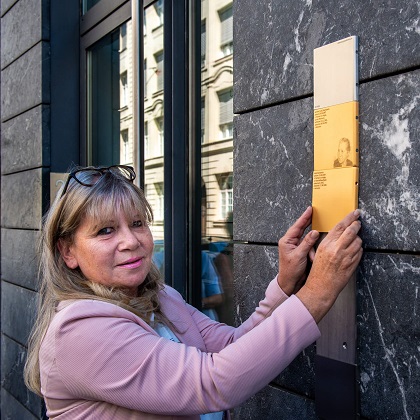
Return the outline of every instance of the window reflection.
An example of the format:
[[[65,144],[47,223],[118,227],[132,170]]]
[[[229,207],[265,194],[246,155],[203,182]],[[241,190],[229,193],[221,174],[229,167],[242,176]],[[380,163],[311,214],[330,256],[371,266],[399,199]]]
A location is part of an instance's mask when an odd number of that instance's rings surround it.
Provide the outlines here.
[[[88,155],[87,159],[89,164],[98,165],[106,165],[121,164],[134,165],[133,115],[133,71],[132,42],[132,23],[128,21],[93,45],[87,52],[88,72],[88,128],[87,133]]]
[[[233,46],[232,1],[227,0],[215,2],[203,0],[201,22],[201,114],[201,149],[202,179],[201,219],[202,233],[202,310],[214,319],[233,325],[234,321],[233,302],[233,246],[232,242],[233,208],[233,100],[232,96],[233,76]]]
[[[224,57],[233,53],[233,21],[232,6],[231,4],[219,11],[219,15],[221,30],[220,29],[221,37],[220,48]]]
[[[163,275],[164,271],[164,99],[163,84],[164,79],[163,66],[164,62],[163,43],[163,1],[159,0],[144,10],[144,61],[143,65],[144,77],[144,138],[145,194],[152,207],[154,214],[154,222],[151,228],[155,243],[154,260]]]

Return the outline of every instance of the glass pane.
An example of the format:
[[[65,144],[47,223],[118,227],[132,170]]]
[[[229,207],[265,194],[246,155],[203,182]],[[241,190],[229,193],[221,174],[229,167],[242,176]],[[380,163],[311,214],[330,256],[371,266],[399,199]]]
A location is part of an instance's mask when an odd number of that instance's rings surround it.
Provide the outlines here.
[[[99,3],[100,0],[83,0],[82,4],[83,8],[83,14],[84,14],[91,8],[98,3]]]
[[[108,166],[114,164],[126,164],[134,167],[133,114],[133,69],[132,44],[132,27],[130,20],[92,46],[88,51],[88,128],[87,132],[88,144],[88,164]]]
[[[232,89],[233,85],[232,0],[214,2],[203,0],[201,22],[201,71],[202,75],[201,98],[201,138],[197,141],[201,143],[202,184],[201,219],[202,235],[202,293],[203,311],[212,318],[231,325],[234,323],[233,299],[233,216],[233,108]]]
[[[163,67],[163,1],[159,0],[144,10],[144,128],[145,194],[152,207],[154,214],[154,223],[151,228],[155,243],[154,260],[164,277],[164,116]]]

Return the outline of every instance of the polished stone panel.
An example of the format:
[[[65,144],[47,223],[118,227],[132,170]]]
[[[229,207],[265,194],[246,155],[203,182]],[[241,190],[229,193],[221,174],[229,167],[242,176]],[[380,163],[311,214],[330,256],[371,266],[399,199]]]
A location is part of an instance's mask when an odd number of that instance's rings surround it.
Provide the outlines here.
[[[298,1],[260,1],[257,8],[254,0],[243,0],[234,2],[234,36],[235,40],[234,67],[234,108],[237,113],[251,109],[306,95],[312,94],[313,49],[352,35],[359,35],[360,65],[360,81],[420,65],[419,4],[418,0],[406,0],[403,4],[398,0],[390,0],[381,8],[375,0],[359,1],[346,0]]]
[[[246,320],[253,312],[258,305],[259,301],[264,298],[264,292],[268,284],[278,274],[278,248],[275,246],[268,246],[239,244],[235,244],[234,249],[234,258],[235,280],[234,284],[237,322],[239,324]],[[311,345],[300,354],[296,358],[273,382],[283,388],[314,399],[314,382],[315,378],[314,367],[315,346]]]
[[[2,334],[1,345],[2,350],[1,355],[2,374],[1,379],[2,387],[24,406],[33,413],[41,414],[41,401],[39,397],[27,389],[24,383],[23,376],[23,371],[26,360],[27,352],[26,348],[20,345],[6,336]],[[26,417],[12,417],[15,418],[28,418]]]
[[[48,17],[48,2],[41,0],[21,0],[2,18],[1,25],[1,68],[5,67],[40,41],[47,39],[49,34]]]
[[[49,67],[49,45],[44,42],[40,42],[3,70],[1,74],[1,120],[5,121],[34,107],[43,103],[49,103],[50,99],[49,78],[50,78]]]
[[[38,106],[2,124],[1,136],[1,168],[2,174],[6,174],[42,166],[48,166],[50,162],[50,110],[48,106]]]
[[[280,389],[268,386],[234,410],[234,419],[247,420],[272,420],[276,419],[287,420],[295,420],[299,419],[306,420],[316,420],[315,405],[313,400],[302,398],[295,394],[286,392]]]
[[[1,16],[5,15],[15,3],[16,3],[20,0],[1,0],[0,2],[1,12]]]
[[[42,185],[43,179],[43,169],[33,169],[35,170],[20,172],[15,174],[2,176],[1,203],[1,223],[3,228],[32,229],[40,229],[42,216],[42,193],[48,190]]]
[[[268,243],[276,243],[289,227],[311,203],[313,160],[313,134],[312,99],[301,100],[235,117],[234,168],[234,239]]]
[[[2,278],[8,282],[16,284],[32,290],[38,290],[37,282],[38,274],[37,268],[38,264],[37,255],[40,232],[31,230],[5,229],[1,229],[1,256]]]
[[[420,227],[420,112],[420,97],[418,93],[420,86],[420,70],[363,84],[360,89],[360,174],[359,207],[362,211],[363,228],[361,234],[366,248],[415,251],[420,250],[420,238],[418,234]],[[312,99],[308,98],[240,115],[235,118],[234,181],[234,237],[238,240],[268,243],[275,243],[278,239],[311,202],[312,195],[313,145],[313,120]]]
[[[43,418],[39,415],[35,415],[29,411],[17,400],[10,394],[2,388],[1,391],[1,413],[2,419],[12,420],[13,419],[36,420]],[[38,409],[38,413],[40,413],[42,409]]]
[[[23,345],[26,345],[34,321],[37,308],[37,304],[38,294],[29,290],[4,281],[2,281],[1,300],[1,324],[2,332],[17,342]]]
[[[360,382],[361,414],[371,419],[420,419],[420,406],[418,401],[420,385],[419,353],[420,321],[419,313],[420,309],[420,256],[366,253],[363,259],[359,276],[358,293],[358,333]]]
[[[362,237],[369,248],[395,250],[420,251],[420,245],[420,153],[420,70],[415,71],[375,81],[362,85],[360,91],[360,177],[359,206],[364,211],[362,215],[363,225]]]

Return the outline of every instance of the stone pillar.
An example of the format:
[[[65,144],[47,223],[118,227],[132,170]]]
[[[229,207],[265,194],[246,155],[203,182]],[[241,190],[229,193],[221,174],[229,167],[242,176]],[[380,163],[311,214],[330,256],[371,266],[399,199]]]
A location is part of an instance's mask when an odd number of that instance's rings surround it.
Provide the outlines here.
[[[245,319],[262,297],[266,284],[277,272],[277,242],[290,225],[311,202],[311,173],[313,165],[313,49],[351,35],[359,35],[360,107],[360,183],[359,206],[362,211],[362,235],[365,251],[357,276],[357,308],[360,417],[414,419],[420,416],[417,394],[420,387],[418,340],[420,329],[418,311],[420,228],[419,204],[420,200],[419,127],[420,48],[419,1],[409,0],[402,5],[396,0],[391,0],[381,6],[375,1],[357,2],[346,0],[294,1],[265,1],[241,0],[234,3],[234,110],[236,114],[234,132],[234,240],[249,242],[235,247],[235,285],[239,320]],[[314,346],[310,346],[269,386],[236,410],[239,418],[316,419]]]
[[[1,416],[5,418],[33,419],[42,417],[42,404],[39,398],[27,390],[23,382],[23,369],[26,358],[26,345],[36,312],[37,291],[37,268],[36,251],[42,214],[45,172],[49,162],[49,2],[41,0],[3,0],[1,4],[1,193],[1,320]]]

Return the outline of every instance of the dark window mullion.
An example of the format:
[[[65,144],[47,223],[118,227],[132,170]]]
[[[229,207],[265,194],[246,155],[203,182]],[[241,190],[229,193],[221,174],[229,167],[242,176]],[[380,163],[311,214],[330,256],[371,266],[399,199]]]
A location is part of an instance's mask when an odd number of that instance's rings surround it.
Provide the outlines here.
[[[186,72],[186,15],[185,2],[177,2],[175,7],[171,1],[165,0],[164,5],[164,87],[165,97],[164,112],[165,138],[164,142],[165,164],[164,170],[165,202],[165,274],[166,280],[186,298],[188,239],[187,232],[188,226],[188,217],[187,208],[188,202],[187,185],[188,165],[186,141],[187,137],[188,118]]]
[[[173,287],[178,288],[174,281],[173,258],[173,242],[174,240],[172,228],[173,224],[172,199],[173,195],[172,176],[173,164],[171,156],[172,156],[172,95],[169,93],[172,92],[172,2],[167,0],[164,3],[164,58],[163,62],[164,68],[164,154],[164,228],[165,282]]]
[[[188,47],[189,75],[188,86],[190,87],[189,94],[189,188],[188,197],[189,195],[189,222],[188,277],[188,291],[187,296],[189,303],[198,308],[201,308],[202,293],[201,280],[201,173],[201,130],[204,125],[204,110],[202,110],[201,83],[201,61],[203,44],[202,39],[201,4],[201,0],[188,0],[188,9],[190,13],[188,21],[189,25],[189,40]]]

